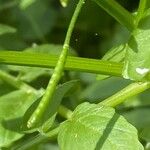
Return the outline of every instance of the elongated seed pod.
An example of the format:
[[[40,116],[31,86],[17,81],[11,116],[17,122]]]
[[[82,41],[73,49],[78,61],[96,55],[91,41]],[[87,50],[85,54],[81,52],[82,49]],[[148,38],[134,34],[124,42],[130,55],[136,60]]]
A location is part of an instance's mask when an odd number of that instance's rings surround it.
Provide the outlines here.
[[[57,85],[60,79],[64,69],[64,67],[66,60],[69,48],[70,39],[71,37],[74,26],[79,14],[82,7],[82,5],[86,2],[83,0],[79,0],[79,1],[76,8],[72,18],[69,26],[68,29],[64,44],[63,49],[59,58],[56,66],[53,73],[48,85],[45,93],[43,97],[38,106],[34,112],[31,116],[27,123],[27,127],[30,128],[36,127],[34,126],[40,121],[42,117],[44,117],[45,110],[47,109],[48,105],[54,105],[51,102],[51,100],[55,91]]]

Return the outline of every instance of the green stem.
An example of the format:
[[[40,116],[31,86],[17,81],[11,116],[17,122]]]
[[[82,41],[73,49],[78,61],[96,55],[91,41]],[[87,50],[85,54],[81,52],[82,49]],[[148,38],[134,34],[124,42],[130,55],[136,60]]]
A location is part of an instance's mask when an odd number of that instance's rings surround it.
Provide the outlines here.
[[[63,49],[57,63],[55,68],[54,71],[53,75],[52,75],[47,87],[46,91],[42,99],[37,108],[33,113],[28,121],[27,126],[29,128],[34,127],[37,122],[40,121],[44,114],[47,108],[51,101],[57,85],[60,79],[63,72],[67,56],[68,53],[70,40],[74,27],[76,21],[82,7],[84,3],[84,0],[79,0],[79,3],[78,3],[72,18],[69,26],[68,29],[65,40],[64,44]]]
[[[136,82],[138,83],[133,83],[129,85],[123,89],[112,96],[103,101],[98,104],[100,104],[108,106],[114,107],[122,103],[127,99],[144,91],[150,88],[150,82]]]
[[[92,59],[76,57],[68,56],[64,67],[65,70],[69,70],[76,71],[92,73],[110,75],[119,76],[121,77],[123,65],[122,63],[118,63],[101,60]],[[0,51],[0,63],[3,64],[16,65],[27,66],[31,66],[47,68],[53,68],[55,67],[58,60],[58,56],[51,55],[47,54],[40,54],[40,55],[37,53],[19,52],[15,51]]]
[[[18,89],[20,89],[24,90],[28,92],[29,91],[36,93],[38,92],[33,88],[27,84],[16,78],[1,70],[0,71],[0,79],[4,80],[6,82],[14,87]]]
[[[62,105],[60,105],[58,109],[58,113],[62,115],[60,116],[64,116],[62,117],[69,119],[71,118],[73,112],[67,108]]]
[[[137,26],[139,22],[142,17],[144,12],[145,12],[146,4],[147,4],[147,0],[140,0],[140,1],[137,13],[136,20],[136,24]]]
[[[134,22],[134,18],[131,13],[130,13],[119,4],[116,1],[112,0],[92,0],[94,1],[101,7],[109,14],[117,20],[118,22],[126,27],[127,27],[128,30],[131,31],[133,30],[135,26]]]

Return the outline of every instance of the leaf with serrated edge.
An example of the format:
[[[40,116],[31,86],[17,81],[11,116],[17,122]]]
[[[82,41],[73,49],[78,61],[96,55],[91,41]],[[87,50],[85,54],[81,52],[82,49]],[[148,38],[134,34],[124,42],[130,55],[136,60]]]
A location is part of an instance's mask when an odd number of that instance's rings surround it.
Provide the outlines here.
[[[68,120],[60,126],[60,131],[58,137],[58,142],[61,150],[115,150],[143,150],[143,147],[138,140],[137,130],[121,116],[115,113],[115,111],[113,108],[104,106],[97,105],[95,104],[83,103],[76,108],[71,119]]]

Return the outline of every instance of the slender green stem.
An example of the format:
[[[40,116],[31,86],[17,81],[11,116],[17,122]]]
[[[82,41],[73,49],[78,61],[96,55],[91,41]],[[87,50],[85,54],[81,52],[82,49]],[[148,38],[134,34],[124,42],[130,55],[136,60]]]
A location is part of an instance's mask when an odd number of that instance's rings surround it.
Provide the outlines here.
[[[140,0],[140,1],[137,13],[136,20],[136,24],[137,26],[139,22],[142,17],[144,12],[145,12],[146,4],[147,4],[147,0]]]
[[[31,116],[27,123],[27,127],[29,128],[34,127],[37,122],[40,121],[44,114],[47,108],[51,101],[57,85],[60,79],[63,72],[67,56],[69,48],[70,41],[71,37],[75,24],[76,21],[82,7],[84,3],[84,0],[79,0],[79,3],[78,3],[72,18],[69,26],[68,29],[64,43],[63,49],[57,63],[53,73],[50,80],[45,93],[43,97],[38,106]]]
[[[64,45],[65,46],[69,47],[67,46],[69,46],[72,33],[77,19],[81,10],[81,9],[85,2],[85,0],[79,0],[79,1],[76,8],[74,13],[71,19],[71,21],[69,25],[65,40]]]
[[[60,105],[58,109],[58,113],[62,115],[60,116],[64,116],[63,117],[68,119],[71,118],[72,115],[72,111],[62,105]]]
[[[118,22],[126,27],[127,27],[128,30],[131,31],[133,30],[135,26],[134,22],[134,18],[131,13],[130,13],[124,8],[115,1],[113,0],[92,0],[94,1],[106,11],[109,13],[107,14],[109,14],[117,20]]]
[[[127,99],[144,91],[145,91],[145,90],[150,88],[150,82],[136,82],[138,83],[133,83],[129,85],[125,88],[115,94],[114,95],[99,103],[100,104],[108,106],[114,107],[122,103]]]
[[[0,71],[0,79],[4,80],[6,82],[14,87],[18,89],[20,89],[24,90],[28,92],[28,91],[36,93],[38,92],[33,88],[27,84],[20,80],[16,78],[5,72],[1,70]]]
[[[64,67],[65,70],[69,70],[76,71],[92,73],[110,75],[119,76],[121,77],[123,65],[122,63],[118,63],[101,60],[92,59],[76,57],[68,56]],[[51,55],[47,54],[39,54],[35,53],[19,52],[15,51],[0,51],[0,63],[3,64],[16,65],[37,67],[48,68],[53,68],[55,67],[58,60],[58,56]]]

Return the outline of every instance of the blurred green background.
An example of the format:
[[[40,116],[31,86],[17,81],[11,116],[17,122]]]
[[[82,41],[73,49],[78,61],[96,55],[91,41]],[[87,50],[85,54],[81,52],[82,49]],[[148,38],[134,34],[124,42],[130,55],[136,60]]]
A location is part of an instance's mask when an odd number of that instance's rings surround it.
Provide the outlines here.
[[[67,8],[63,8],[60,4],[59,0],[31,0],[32,3],[26,4],[23,2],[26,0],[0,0],[0,23],[9,25],[16,28],[17,32],[14,34],[6,34],[0,37],[0,48],[10,50],[21,50],[27,47],[30,47],[34,44],[43,44],[48,43],[59,44],[63,44],[67,28],[71,17],[78,0],[70,0]],[[123,42],[127,41],[128,37],[128,33],[126,29],[118,24],[114,19],[110,16],[95,3],[92,1],[88,0],[83,8],[75,28],[73,34],[71,42],[71,46],[75,49],[79,56],[84,57],[101,58],[108,49]],[[133,12],[135,11],[138,5],[138,0],[118,0],[118,2],[130,11]]]

